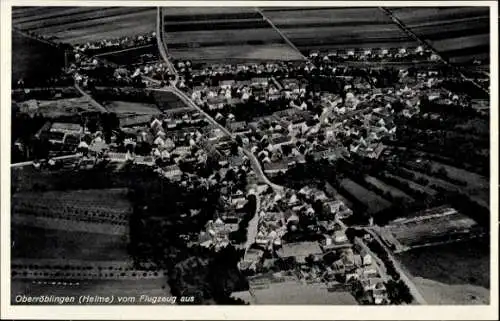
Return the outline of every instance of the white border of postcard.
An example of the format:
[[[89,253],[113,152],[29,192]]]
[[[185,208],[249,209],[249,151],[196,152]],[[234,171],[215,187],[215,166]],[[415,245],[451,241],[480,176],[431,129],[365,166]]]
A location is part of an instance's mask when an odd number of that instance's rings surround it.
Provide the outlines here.
[[[374,320],[463,320],[498,319],[498,190],[498,119],[498,3],[494,1],[332,1],[229,1],[119,1],[115,0],[101,1],[47,0],[42,2],[35,0],[1,0],[1,87],[1,176],[1,285],[1,319],[148,319],[194,319],[200,320],[215,319],[278,319],[301,320],[309,319]],[[11,61],[11,6],[62,6],[237,6],[400,6],[490,6],[491,90],[490,124],[491,160],[490,202],[491,212],[491,290],[490,305],[478,306],[412,306],[386,306],[382,307],[364,306],[315,306],[311,305],[255,306],[74,306],[10,306],[10,140],[10,115]]]

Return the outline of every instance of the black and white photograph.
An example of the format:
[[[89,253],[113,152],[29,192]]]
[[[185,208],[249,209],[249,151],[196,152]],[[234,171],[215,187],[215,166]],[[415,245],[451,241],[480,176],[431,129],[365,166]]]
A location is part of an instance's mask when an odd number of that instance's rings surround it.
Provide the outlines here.
[[[13,308],[77,306],[134,306],[145,311],[154,306],[282,306],[329,307],[332,312],[343,307],[381,306],[385,308],[427,306],[486,307],[498,306],[498,154],[498,84],[497,39],[491,34],[498,26],[498,7],[490,2],[394,5],[389,1],[363,5],[329,2],[312,6],[262,1],[260,6],[219,2],[202,6],[177,4],[129,6],[126,2],[103,1],[97,6],[83,2],[18,5],[10,3],[7,19],[2,13],[2,28],[8,25],[10,52],[2,46],[2,70],[8,54],[9,72],[2,71],[2,100],[2,137],[2,226],[2,271],[8,269],[8,289],[2,292],[2,301]],[[443,319],[460,318],[457,314],[442,315]],[[251,318],[243,307],[242,318]],[[390,317],[413,318],[411,314]]]

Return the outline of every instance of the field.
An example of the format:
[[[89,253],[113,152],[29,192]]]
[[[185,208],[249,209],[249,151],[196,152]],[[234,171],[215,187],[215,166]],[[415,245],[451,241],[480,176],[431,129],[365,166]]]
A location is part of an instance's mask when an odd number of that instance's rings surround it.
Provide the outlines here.
[[[385,48],[416,47],[415,42],[410,38],[378,8],[298,8],[291,8],[279,9],[263,8],[264,13],[301,51],[305,53],[311,50],[326,50],[366,48]]]
[[[241,60],[245,61],[274,60],[301,60],[301,55],[285,43],[281,37],[262,17],[254,8],[234,7],[214,8],[207,7],[203,8],[163,8],[164,39],[170,55],[177,59],[189,59],[195,61],[214,61]]]
[[[17,32],[12,31],[12,52],[16,54],[12,54],[12,79],[13,85],[24,78],[26,87],[34,87],[43,82],[48,78],[58,75],[64,66],[64,53],[55,47],[24,36]]]
[[[119,117],[129,115],[153,115],[160,114],[160,110],[153,104],[132,102],[122,101],[111,101],[105,103],[105,107],[110,111],[116,113]]]
[[[100,110],[95,107],[91,102],[89,98],[81,96],[83,97],[74,98],[51,100],[30,100],[19,103],[20,111],[32,115],[38,113],[47,118],[56,118],[66,116],[72,116],[79,113],[86,112],[99,112]]]
[[[475,239],[464,242],[459,242],[425,248],[415,249],[398,255],[399,259],[407,270],[413,275],[413,280],[420,289],[428,303],[433,304],[489,304],[490,272],[489,239]]]
[[[107,296],[111,295],[118,296],[130,296],[137,297],[143,294],[151,296],[170,296],[170,290],[165,277],[161,278],[153,279],[121,280],[98,280],[94,281],[90,280],[86,281],[71,282],[71,285],[55,285],[23,280],[13,280],[11,287],[11,301],[15,300],[15,295],[29,294],[33,296],[44,295],[67,296],[74,296],[78,299],[79,295],[85,295],[96,296],[94,295]]]
[[[118,236],[94,233],[67,231],[63,229],[49,229],[17,225],[12,225],[12,245],[11,252],[13,258],[45,258],[76,259],[94,261],[128,260],[126,236]]]
[[[429,42],[436,50],[442,54],[453,63],[465,63],[475,58],[479,59],[486,63],[489,63],[489,9],[486,7],[445,7],[441,8],[392,8],[391,10],[399,20],[400,20],[416,34],[423,39]]]
[[[186,107],[186,105],[178,96],[173,93],[165,91],[154,91],[153,94],[159,109],[162,111],[166,111],[166,110],[182,108]]]
[[[156,25],[156,8],[152,7],[145,8],[141,7],[15,7],[13,10],[13,26],[23,31],[38,34],[49,37],[54,37],[57,42],[73,44],[79,44],[107,39],[111,39],[154,32]]]
[[[349,179],[345,178],[340,183],[342,188],[346,190],[348,193],[368,207],[368,212],[372,214],[379,212],[387,208],[391,205],[390,203],[373,192],[365,188],[353,181]]]
[[[253,290],[254,294],[253,298],[256,304],[272,304],[277,305],[288,304],[286,305],[295,304],[332,305],[356,305],[358,304],[354,297],[348,292],[329,292],[324,284],[302,284],[297,281],[287,281],[280,283],[274,283],[270,284],[269,288],[259,289]]]
[[[413,198],[412,198],[400,190],[395,188],[395,187],[389,185],[374,177],[370,176],[366,176],[365,179],[366,182],[374,186],[382,191],[386,192],[390,194],[394,197],[404,198],[405,199],[409,201],[413,201]]]
[[[394,221],[384,227],[385,231],[392,235],[389,239],[396,238],[396,246],[402,245],[401,250],[407,250],[413,248],[427,246],[431,244],[452,241],[459,239],[467,239],[470,237],[475,236],[483,231],[475,221],[460,213],[448,208],[444,208],[441,210],[435,210],[417,217]]]

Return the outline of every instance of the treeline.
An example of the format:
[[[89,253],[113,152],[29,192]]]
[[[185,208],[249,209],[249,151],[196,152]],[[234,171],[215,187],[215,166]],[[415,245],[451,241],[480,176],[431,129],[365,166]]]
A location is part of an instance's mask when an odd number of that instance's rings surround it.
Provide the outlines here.
[[[94,99],[100,102],[119,101],[137,102],[142,103],[156,104],[156,101],[152,91],[148,91],[132,87],[126,88],[104,87],[98,88],[91,88],[91,94]]]

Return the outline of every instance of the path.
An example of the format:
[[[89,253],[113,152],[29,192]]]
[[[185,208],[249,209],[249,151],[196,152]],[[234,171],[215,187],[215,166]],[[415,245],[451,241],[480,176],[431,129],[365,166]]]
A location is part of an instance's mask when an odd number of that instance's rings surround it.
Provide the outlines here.
[[[299,53],[301,57],[305,60],[308,60],[308,58],[302,54],[302,53],[288,38],[279,28],[275,26],[273,22],[258,8],[255,8],[255,11],[259,13],[262,16],[263,20],[267,22],[282,38],[288,45],[298,53]]]

